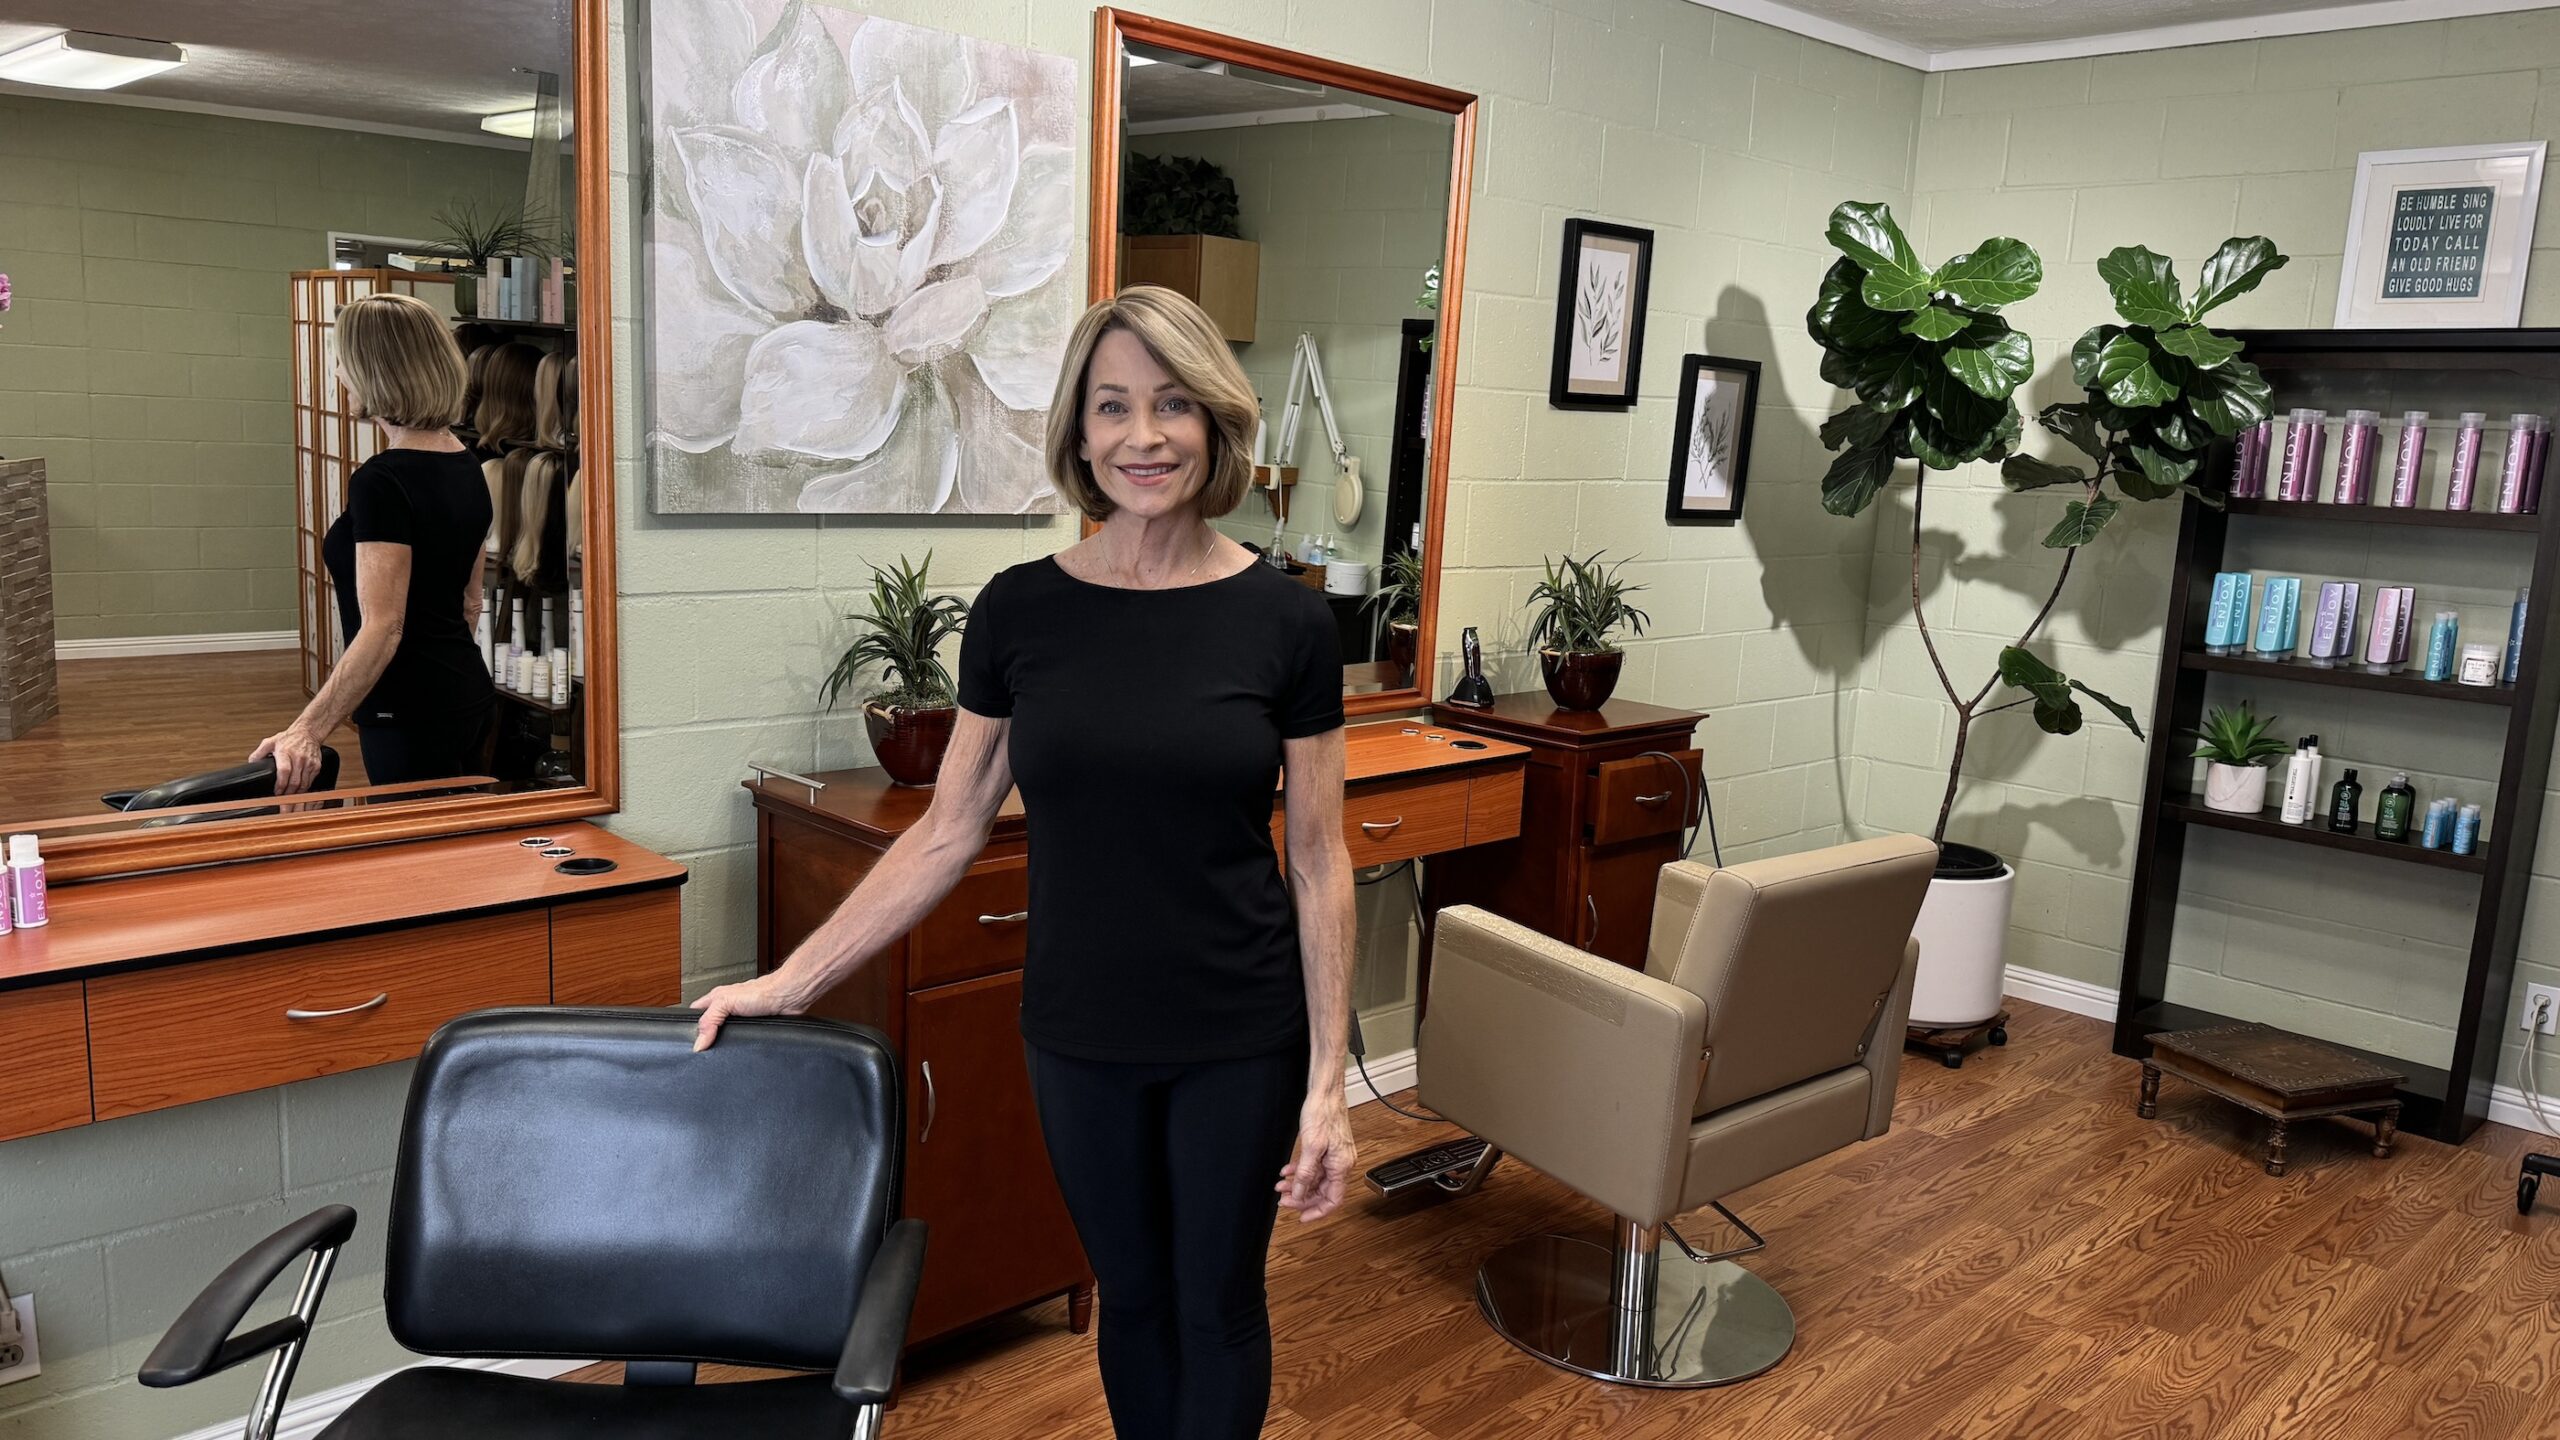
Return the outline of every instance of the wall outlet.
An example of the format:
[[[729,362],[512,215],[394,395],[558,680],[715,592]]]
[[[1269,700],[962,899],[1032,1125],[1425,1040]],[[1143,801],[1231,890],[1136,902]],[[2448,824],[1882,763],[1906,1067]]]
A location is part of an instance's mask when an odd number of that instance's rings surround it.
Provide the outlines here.
[[[18,1328],[17,1344],[23,1348],[23,1359],[11,1366],[0,1369],[0,1386],[35,1377],[41,1373],[37,1336],[34,1297],[31,1293],[13,1296]]]
[[[2539,1003],[2545,1006],[2538,1029],[2539,1033],[2547,1035],[2560,1034],[2560,986],[2544,985],[2528,985],[2525,989],[2518,1029],[2535,1030],[2535,1006]]]

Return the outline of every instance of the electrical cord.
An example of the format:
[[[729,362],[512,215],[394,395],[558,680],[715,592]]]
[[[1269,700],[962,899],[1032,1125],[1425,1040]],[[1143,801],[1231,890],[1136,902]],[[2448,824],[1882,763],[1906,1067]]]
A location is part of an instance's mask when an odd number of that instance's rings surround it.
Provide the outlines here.
[[[1365,1066],[1365,1042],[1356,1008],[1349,1012],[1349,1051],[1363,1083],[1370,1091],[1374,1100],[1396,1115],[1422,1123],[1452,1124],[1445,1118],[1404,1109],[1387,1098]],[[1409,878],[1408,894],[1418,929],[1427,934],[1427,922],[1420,897],[1419,876],[1413,860],[1407,860],[1368,879],[1354,881],[1359,886],[1383,882],[1402,872]]]
[[[2521,1086],[2531,1112],[2544,1131],[2560,1137],[2560,1129],[2544,1111],[2540,1089],[2540,1066],[2537,1041],[2543,1019],[2550,1011],[2551,1001],[2543,1000],[2535,1006],[2532,1021],[2527,1030],[2526,1052],[2527,1064]]]
[[[1723,864],[1713,813],[1711,788],[1703,780],[1703,752],[1701,752],[1701,777],[1693,790],[1688,767],[1676,756],[1658,749],[1639,753],[1638,758],[1661,758],[1671,763],[1681,782],[1685,815],[1695,815],[1699,818],[1691,822],[1680,853],[1680,859],[1689,858],[1699,831],[1703,827],[1710,841],[1714,862],[1720,869]]]

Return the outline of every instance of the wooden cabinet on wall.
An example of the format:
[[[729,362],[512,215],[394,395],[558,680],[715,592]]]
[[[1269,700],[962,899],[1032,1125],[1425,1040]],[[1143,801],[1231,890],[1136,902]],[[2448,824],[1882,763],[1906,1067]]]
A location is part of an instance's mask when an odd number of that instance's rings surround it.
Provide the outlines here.
[[[1254,242],[1200,234],[1164,236],[1122,236],[1121,241],[1122,285],[1151,284],[1167,287],[1197,302],[1231,344],[1255,341],[1258,310],[1259,248]]]

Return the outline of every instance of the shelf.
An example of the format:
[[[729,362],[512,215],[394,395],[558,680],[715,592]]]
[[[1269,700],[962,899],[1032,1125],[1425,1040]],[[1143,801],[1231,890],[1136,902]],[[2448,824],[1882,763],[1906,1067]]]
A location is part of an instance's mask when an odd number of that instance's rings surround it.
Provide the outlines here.
[[[2356,831],[2347,835],[2330,831],[2321,816],[2303,825],[2285,824],[2262,811],[2254,815],[2239,815],[2208,809],[2191,795],[2171,794],[2162,799],[2163,816],[2183,823],[2209,826],[2476,875],[2486,874],[2491,847],[2480,843],[2470,855],[2458,855],[2448,850],[2427,850],[2413,840],[2405,843],[2386,842],[2373,838],[2369,826],[2360,822]]]
[[[583,678],[573,678],[568,703],[555,705],[547,699],[517,692],[504,686],[498,687],[497,692],[500,699],[511,702],[528,709],[557,716],[569,714],[577,709],[582,700]]]
[[[496,328],[537,331],[555,333],[574,333],[578,327],[576,322],[549,322],[515,319],[500,319],[483,316],[456,316],[456,323],[475,323]]]
[[[2217,672],[2504,707],[2513,706],[2518,692],[2509,686],[2481,687],[2426,680],[2421,672],[2402,671],[2377,675],[2353,664],[2325,669],[2300,660],[2273,662],[2245,655],[2223,656],[2187,649],[2179,655],[2182,669]]]
[[[2223,506],[2228,514],[2290,520],[2307,520],[2532,534],[2540,530],[2540,514],[2504,514],[2480,511],[2449,511],[2421,508],[2395,508],[2378,505],[2340,505],[2315,502],[2228,498]]]
[[[2400,1089],[2401,1097],[2441,1103],[2451,1093],[2450,1074],[2444,1069],[2364,1049],[2316,1036],[2310,1037],[2380,1066],[2403,1072],[2407,1077]],[[2252,1023],[2237,1017],[2164,1001],[2156,1001],[2140,1007],[2124,1018],[2124,1025],[2144,1038],[2165,1031],[2195,1029],[2218,1025]],[[2410,1117],[2403,1116],[2403,1129],[2423,1132],[2425,1126],[2409,1124]]]

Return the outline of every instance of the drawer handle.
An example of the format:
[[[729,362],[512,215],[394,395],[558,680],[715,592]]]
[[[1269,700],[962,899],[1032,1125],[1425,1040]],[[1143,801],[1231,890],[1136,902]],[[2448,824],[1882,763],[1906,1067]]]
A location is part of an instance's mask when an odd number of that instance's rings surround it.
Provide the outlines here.
[[[1600,917],[1596,903],[1596,896],[1586,894],[1586,907],[1589,918],[1589,929],[1587,935],[1578,948],[1588,950],[1596,941],[1600,926]]]
[[[1648,795],[1639,795],[1632,797],[1633,803],[1650,808],[1659,806],[1671,798],[1671,792],[1666,791]]]
[[[1381,836],[1394,832],[1402,823],[1402,816],[1390,820],[1377,822],[1365,821],[1359,823],[1361,829],[1367,834],[1373,836]]]
[[[926,1113],[919,1139],[919,1145],[929,1139],[938,1109],[938,1099],[934,1084],[929,1061],[922,1061],[920,1065],[926,1096]]]
[[[320,1010],[289,1009],[285,1012],[287,1020],[296,1021],[313,1020],[343,1016],[369,1011],[387,1003],[388,993],[384,992],[365,1002],[340,1009]]]
[[[1027,920],[1028,909],[1004,915],[981,914],[977,918],[978,924],[990,926],[1017,923]]]

